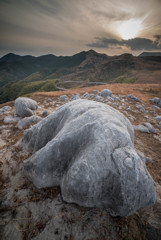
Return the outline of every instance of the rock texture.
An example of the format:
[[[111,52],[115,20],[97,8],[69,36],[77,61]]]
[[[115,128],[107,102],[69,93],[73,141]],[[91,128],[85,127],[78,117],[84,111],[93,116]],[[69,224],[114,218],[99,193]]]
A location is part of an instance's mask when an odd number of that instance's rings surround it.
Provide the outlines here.
[[[16,99],[15,102],[15,106],[16,114],[21,117],[28,117],[34,114],[34,112],[38,107],[37,102],[29,98],[24,97],[20,97]]]
[[[146,169],[145,164],[136,152],[133,143],[134,139],[133,128],[127,118],[116,110],[104,104],[86,100],[78,100],[66,104],[34,126],[24,132],[23,144],[28,150],[33,151],[33,155],[24,162],[24,168],[26,174],[36,187],[41,188],[55,186],[60,186],[64,200],[71,203],[73,202],[86,207],[97,207],[105,209],[109,209],[112,215],[126,216],[135,213],[137,209],[149,205],[155,204],[155,190],[153,181]]]
[[[38,116],[37,116],[33,115],[35,116],[26,117],[20,120],[16,126],[19,130],[20,128],[20,130],[30,126],[30,125],[35,124],[41,120],[42,118]]]

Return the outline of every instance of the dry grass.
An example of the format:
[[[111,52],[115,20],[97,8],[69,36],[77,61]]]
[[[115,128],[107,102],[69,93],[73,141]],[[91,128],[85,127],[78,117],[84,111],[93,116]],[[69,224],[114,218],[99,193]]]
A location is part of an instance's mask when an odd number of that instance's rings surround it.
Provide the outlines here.
[[[134,95],[144,102],[148,102],[150,97],[152,97],[156,96],[161,97],[161,84],[109,84],[107,85],[103,85],[88,87],[73,89],[63,91],[45,92],[37,92],[32,95],[35,96],[40,96],[53,97],[57,97],[66,94],[66,95],[70,95],[78,93],[82,94],[86,92],[90,92],[94,90],[96,90],[100,91],[106,88],[110,89],[113,93],[114,94],[126,95],[127,94],[132,94]]]

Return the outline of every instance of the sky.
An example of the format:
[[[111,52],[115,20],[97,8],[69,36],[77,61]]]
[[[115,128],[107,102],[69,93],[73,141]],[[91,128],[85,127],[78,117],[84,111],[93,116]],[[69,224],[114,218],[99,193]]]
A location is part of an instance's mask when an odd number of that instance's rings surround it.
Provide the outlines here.
[[[38,56],[47,54],[64,55],[72,55],[82,51],[92,49],[98,52],[110,55],[119,55],[126,52],[136,55],[144,51],[161,51],[161,0],[74,0],[0,0],[0,57],[11,52],[20,55],[31,55]]]

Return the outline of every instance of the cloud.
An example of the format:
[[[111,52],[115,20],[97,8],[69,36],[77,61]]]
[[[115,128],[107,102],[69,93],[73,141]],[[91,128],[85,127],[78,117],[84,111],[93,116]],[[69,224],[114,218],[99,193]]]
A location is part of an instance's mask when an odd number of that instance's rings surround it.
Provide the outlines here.
[[[70,55],[83,50],[89,50],[88,46],[102,48],[102,51],[107,48],[112,55],[117,53],[114,48],[120,53],[126,50],[124,46],[127,46],[131,49],[142,49],[144,45],[148,49],[152,49],[160,47],[161,37],[160,38],[161,20],[160,16],[161,8],[161,0],[134,0],[110,0],[112,1],[102,0],[99,1],[95,0],[45,0],[47,1],[41,0],[0,0],[0,26],[1,30],[0,39],[0,55],[1,55],[10,51],[20,54],[29,50],[33,54],[38,55],[48,53],[60,54],[65,55]],[[118,26],[124,22],[131,19],[140,20],[143,25],[143,29],[140,33],[138,40],[127,41],[121,40],[117,40],[120,36],[117,30]],[[92,43],[91,43],[95,36],[100,36]],[[154,41],[150,40],[154,37]]]
[[[157,35],[155,36],[156,40],[154,41],[150,40],[152,39],[142,38],[137,38],[126,40],[121,40],[106,38],[101,38],[97,37],[95,42],[87,44],[87,46],[95,48],[106,48],[108,49],[112,47],[122,47],[124,46],[129,48],[134,51],[145,50],[150,50],[148,51],[157,50],[161,50],[161,44],[160,39],[161,41],[161,35]]]

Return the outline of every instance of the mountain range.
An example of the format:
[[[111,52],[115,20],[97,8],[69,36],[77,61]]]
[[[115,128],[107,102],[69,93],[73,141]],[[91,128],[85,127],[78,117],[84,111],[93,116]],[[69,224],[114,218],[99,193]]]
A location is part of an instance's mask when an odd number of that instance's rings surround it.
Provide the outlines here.
[[[11,53],[8,54],[0,58],[0,103],[2,103],[13,100],[19,96],[29,95],[36,91],[52,91],[66,89],[76,87],[81,87],[93,85],[112,83],[161,83],[161,53],[143,53],[137,57],[130,54],[123,54],[119,56],[110,56],[98,53],[93,50],[81,52],[72,56],[56,56],[51,54],[38,57],[30,56],[21,56]]]

